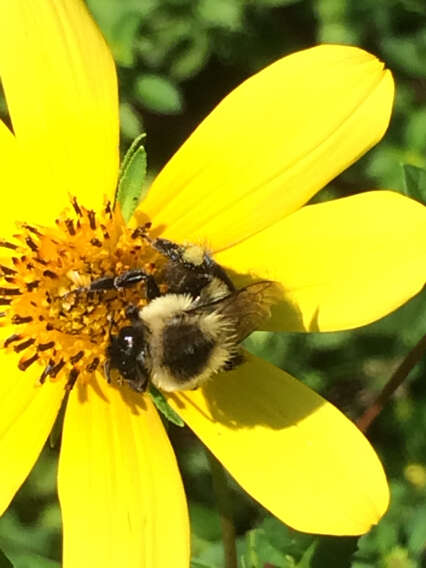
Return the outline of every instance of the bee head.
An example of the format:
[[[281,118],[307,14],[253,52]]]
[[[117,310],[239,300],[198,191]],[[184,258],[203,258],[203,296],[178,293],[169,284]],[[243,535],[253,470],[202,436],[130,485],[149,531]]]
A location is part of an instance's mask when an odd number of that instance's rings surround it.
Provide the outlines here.
[[[144,327],[135,325],[122,328],[117,336],[111,335],[107,353],[110,369],[117,369],[120,374],[129,384],[136,391],[143,392],[146,388],[149,375],[147,367],[148,346],[146,340]]]

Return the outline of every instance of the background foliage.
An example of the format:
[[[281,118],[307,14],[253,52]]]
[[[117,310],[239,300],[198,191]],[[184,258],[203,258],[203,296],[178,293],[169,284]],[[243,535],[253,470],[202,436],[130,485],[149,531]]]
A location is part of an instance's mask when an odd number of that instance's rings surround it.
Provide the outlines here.
[[[317,200],[354,193],[360,189],[385,188],[413,192],[424,190],[426,175],[419,169],[407,168],[408,187],[402,164],[425,167],[426,133],[426,8],[423,0],[308,0],[86,0],[113,51],[119,69],[121,93],[122,148],[127,148],[133,138],[145,129],[149,171],[152,176],[205,115],[232,88],[249,75],[284,54],[322,42],[336,42],[360,45],[379,56],[393,70],[398,88],[393,120],[385,141],[321,192]],[[384,463],[392,488],[392,506],[377,528],[360,539],[317,538],[292,531],[265,512],[231,481],[232,500],[238,537],[238,554],[241,568],[293,567],[412,568],[426,565],[426,441],[426,365],[424,360],[413,372],[368,433]],[[353,419],[359,416],[426,328],[426,296],[424,292],[400,310],[371,326],[350,332],[315,335],[254,333],[247,347],[301,379],[337,405]],[[0,524],[0,547],[18,568],[59,568],[60,548],[60,515],[55,492],[57,448],[46,447],[41,459]],[[188,430],[168,425],[177,452],[189,499],[193,536],[193,568],[219,568],[223,565],[219,520],[212,495],[208,461],[199,443]],[[0,567],[9,565],[0,555]]]

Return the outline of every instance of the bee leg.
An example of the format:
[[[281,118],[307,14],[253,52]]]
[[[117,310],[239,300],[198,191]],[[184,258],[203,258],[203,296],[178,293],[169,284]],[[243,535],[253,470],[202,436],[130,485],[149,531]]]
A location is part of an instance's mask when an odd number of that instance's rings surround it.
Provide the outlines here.
[[[120,289],[121,288],[129,288],[143,281],[145,282],[147,299],[150,301],[155,298],[161,295],[159,288],[153,276],[147,273],[140,269],[134,269],[126,272],[114,278],[114,288]]]
[[[105,276],[92,281],[87,289],[89,291],[108,290],[125,288],[129,288],[143,281],[147,281],[153,279],[152,276],[139,269],[131,269],[117,276]]]
[[[110,290],[115,288],[114,282],[116,277],[105,276],[92,281],[88,288],[83,288],[75,290],[75,292],[82,290],[94,291],[101,290]]]
[[[231,358],[226,361],[223,368],[224,371],[229,371],[234,369],[240,365],[245,361],[244,357],[242,353],[237,353],[233,355],[232,354]]]
[[[104,291],[116,289],[117,290],[125,288],[129,288],[143,281],[146,283],[146,294],[149,301],[157,297],[161,294],[157,284],[153,276],[146,273],[140,269],[132,269],[121,274],[115,277],[102,277],[91,282],[90,286],[87,288],[83,288],[80,290],[97,291]],[[81,291],[78,289],[73,292]]]
[[[108,384],[111,384],[112,381],[110,371],[111,371],[111,367],[110,360],[108,359],[106,359],[104,365],[104,374]]]
[[[88,293],[89,292],[94,292],[99,291],[110,290],[115,288],[114,282],[116,277],[105,276],[97,279],[91,282],[89,286],[82,286],[68,292],[60,297],[64,299],[68,297],[73,294],[77,295],[84,292]]]
[[[137,392],[141,392],[142,393],[146,391],[148,384],[148,379],[147,372],[143,364],[138,361],[136,365],[136,377],[133,381],[129,381],[129,385]]]
[[[160,290],[154,278],[150,275],[148,275],[146,281],[146,296],[149,301],[150,301],[160,296],[161,294]]]
[[[176,263],[181,262],[182,258],[182,247],[175,243],[166,239],[158,238],[151,242],[152,246],[159,252],[171,260],[171,261]]]
[[[149,278],[149,275],[140,269],[131,269],[115,277],[113,283],[113,287],[118,289],[123,288],[129,288]]]

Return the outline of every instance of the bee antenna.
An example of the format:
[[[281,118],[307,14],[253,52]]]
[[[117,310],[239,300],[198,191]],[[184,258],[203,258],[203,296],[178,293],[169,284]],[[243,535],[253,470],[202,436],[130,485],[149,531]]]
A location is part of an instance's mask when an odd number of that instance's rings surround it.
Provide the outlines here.
[[[104,374],[108,383],[110,383],[112,382],[111,375],[111,363],[109,359],[106,359],[105,363],[104,364]]]
[[[112,331],[114,324],[115,326],[115,321],[113,317],[109,316],[108,317],[109,325],[108,332],[108,336],[111,342],[112,335]]]

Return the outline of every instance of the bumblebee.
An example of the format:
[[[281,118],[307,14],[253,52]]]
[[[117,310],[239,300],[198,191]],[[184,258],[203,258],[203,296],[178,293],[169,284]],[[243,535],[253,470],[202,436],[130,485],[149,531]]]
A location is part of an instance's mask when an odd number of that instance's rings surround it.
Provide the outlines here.
[[[164,271],[164,280],[167,286],[167,293],[161,294],[154,277],[138,269],[131,270],[116,277],[105,277],[91,283],[90,290],[103,290],[125,288],[144,281],[148,304],[141,308],[129,305],[126,314],[131,324],[122,328],[117,335],[110,334],[105,370],[107,380],[111,382],[111,372],[114,368],[135,391],[144,392],[150,382],[159,389],[170,392],[196,388],[217,372],[232,370],[243,361],[239,344],[269,316],[269,309],[272,302],[274,283],[270,281],[260,281],[237,290],[223,268],[199,245],[179,245],[165,239],[155,239],[152,244],[167,260]]]

